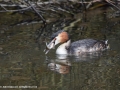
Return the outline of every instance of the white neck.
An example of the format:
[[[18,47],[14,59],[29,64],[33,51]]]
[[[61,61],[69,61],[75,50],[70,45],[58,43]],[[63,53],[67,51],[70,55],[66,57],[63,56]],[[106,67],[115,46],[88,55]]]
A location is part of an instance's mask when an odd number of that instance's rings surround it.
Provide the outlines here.
[[[67,52],[65,43],[61,44],[58,48],[57,47],[56,54],[68,54],[68,52]]]
[[[68,54],[68,52],[66,48],[68,48],[70,45],[71,41],[70,40],[62,44],[57,48],[56,53],[57,54]]]

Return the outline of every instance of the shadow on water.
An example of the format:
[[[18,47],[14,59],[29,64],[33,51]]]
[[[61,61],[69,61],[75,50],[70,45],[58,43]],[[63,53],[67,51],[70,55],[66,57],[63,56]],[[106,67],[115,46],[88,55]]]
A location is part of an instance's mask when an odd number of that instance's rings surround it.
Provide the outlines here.
[[[18,25],[11,27],[7,27],[7,25],[1,25],[0,36],[0,86],[38,86],[31,89],[36,90],[59,90],[97,90],[104,90],[102,89],[109,90],[119,90],[120,86],[120,47],[119,49],[120,43],[120,39],[119,41],[120,35],[120,17],[116,17],[114,16],[112,11],[107,10],[109,11],[94,10],[96,11],[86,13],[85,15],[79,13],[74,16],[74,18],[66,18],[58,19],[55,21],[48,24],[47,26],[43,28],[42,24],[36,23],[35,25],[34,23],[29,25]],[[103,40],[104,39],[108,39],[109,41],[110,46],[110,50],[107,51],[100,54],[90,55],[83,55],[79,57],[73,56],[59,56],[55,55],[55,50],[51,50],[46,56],[43,51],[45,48],[45,42],[49,42],[50,38],[51,35],[58,30],[63,30],[67,31],[70,35],[70,36],[73,42],[74,41],[85,38],[91,38]]]

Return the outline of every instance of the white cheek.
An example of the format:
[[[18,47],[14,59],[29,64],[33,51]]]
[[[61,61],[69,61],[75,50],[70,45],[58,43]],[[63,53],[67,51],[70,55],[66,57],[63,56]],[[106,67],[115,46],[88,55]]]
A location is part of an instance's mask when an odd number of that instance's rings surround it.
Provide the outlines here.
[[[55,44],[56,45],[60,43],[60,38],[56,37]]]

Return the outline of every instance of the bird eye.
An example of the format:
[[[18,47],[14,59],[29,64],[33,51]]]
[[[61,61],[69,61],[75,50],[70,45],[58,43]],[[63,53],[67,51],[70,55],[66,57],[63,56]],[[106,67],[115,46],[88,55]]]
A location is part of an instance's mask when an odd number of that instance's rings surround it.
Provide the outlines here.
[[[53,43],[55,44],[56,37],[55,39],[54,37]]]

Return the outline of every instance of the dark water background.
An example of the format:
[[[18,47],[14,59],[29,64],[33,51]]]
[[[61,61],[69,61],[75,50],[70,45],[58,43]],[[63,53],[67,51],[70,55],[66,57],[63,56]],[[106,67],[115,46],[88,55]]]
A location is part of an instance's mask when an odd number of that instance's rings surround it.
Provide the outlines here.
[[[72,17],[66,15],[65,17],[57,18],[48,18],[47,21],[49,22],[44,28],[42,22],[33,22],[20,24],[15,22],[19,21],[23,18],[28,19],[33,17],[29,16],[16,14],[14,15],[2,13],[0,15],[0,24],[1,22],[0,29],[0,86],[37,86],[37,88],[33,88],[30,90],[119,90],[120,88],[120,12],[115,11],[111,10],[104,10],[98,9],[88,12],[84,13],[79,13]],[[50,35],[57,31],[63,29],[69,33],[72,40],[73,41],[86,38],[92,38],[102,40],[107,39],[109,40],[110,50],[104,52],[100,54],[91,56],[83,56],[79,57],[71,56],[68,57],[64,56],[66,58],[61,60],[59,56],[55,55],[55,50],[51,50],[48,55],[44,55],[45,42],[50,40]],[[20,87],[19,90],[23,90]]]

